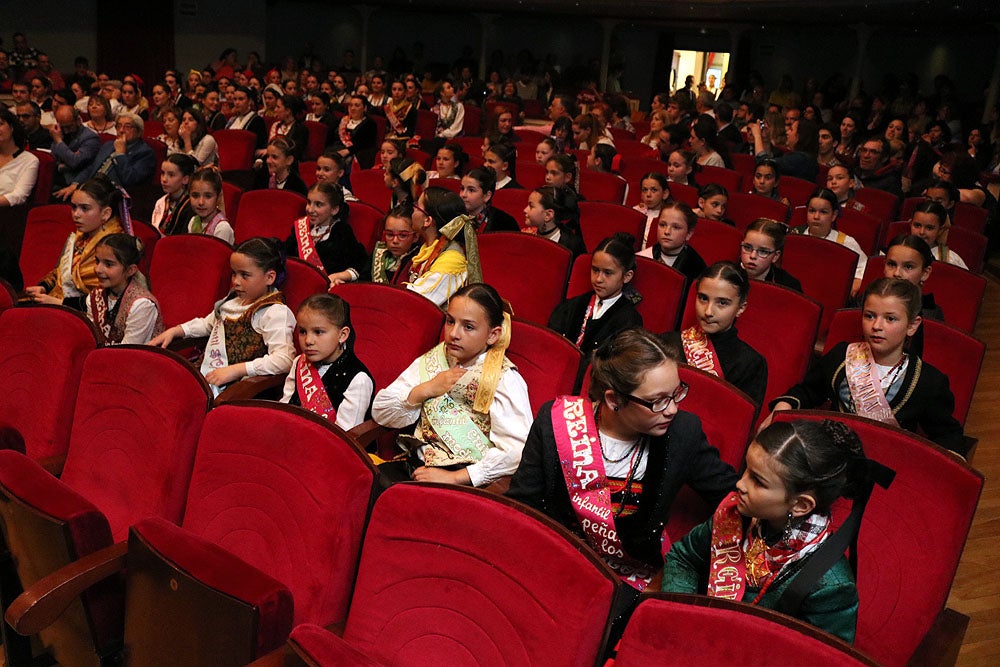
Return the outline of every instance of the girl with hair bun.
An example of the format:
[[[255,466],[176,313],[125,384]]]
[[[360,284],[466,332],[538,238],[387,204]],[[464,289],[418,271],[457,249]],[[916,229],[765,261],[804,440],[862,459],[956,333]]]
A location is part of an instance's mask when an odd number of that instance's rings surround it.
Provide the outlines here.
[[[507,496],[530,505],[582,536],[623,579],[635,602],[661,568],[663,555],[670,547],[670,539],[663,531],[670,518],[672,502],[683,485],[688,485],[711,506],[716,506],[734,487],[738,477],[731,467],[719,459],[718,451],[709,444],[695,415],[679,410],[689,388],[680,379],[674,352],[655,336],[641,329],[626,329],[609,338],[593,354],[589,397],[561,396],[541,407],[527,437],[521,463],[511,482]]]
[[[411,479],[477,486],[486,486],[517,470],[532,416],[526,383],[505,355],[511,336],[510,308],[493,287],[483,283],[472,283],[458,290],[448,301],[443,341],[416,359],[389,387],[377,392],[371,414],[377,423],[392,428],[401,428],[417,422],[414,437],[402,436],[399,444],[409,452],[406,460],[384,463],[380,468],[392,480]]]
[[[756,219],[747,229],[740,245],[740,257],[741,265],[751,279],[778,284],[802,293],[801,282],[779,266],[784,246],[787,227],[779,222],[764,218]]]
[[[634,277],[636,266],[633,236],[620,232],[601,241],[591,257],[591,291],[564,301],[555,309],[549,319],[548,326],[577,345],[588,359],[601,343],[623,330],[642,326],[642,319],[631,298],[636,293],[626,294],[624,290]]]
[[[166,348],[176,338],[209,336],[200,369],[216,396],[228,385],[247,376],[288,374],[295,352],[292,337],[296,317],[286,305],[280,288],[285,281],[285,256],[280,240],[272,238],[254,237],[240,244],[231,255],[232,290],[226,298],[219,301],[209,315],[174,326],[153,338],[148,344]]]
[[[920,289],[909,280],[882,277],[876,280],[865,290],[862,312],[862,341],[837,344],[810,369],[803,381],[770,403],[772,411],[821,407],[829,401],[833,410],[856,414],[923,434],[939,445],[965,456],[968,448],[959,423],[953,416],[954,398],[945,375],[909,349],[907,343],[920,327],[922,302]]]
[[[836,194],[826,188],[819,188],[813,192],[808,201],[806,209],[807,219],[806,225],[796,228],[795,233],[833,241],[850,249],[859,255],[851,290],[851,296],[856,295],[859,291],[867,263],[867,256],[858,243],[853,237],[834,228],[836,220],[840,217],[841,209]]]
[[[668,592],[696,593],[754,604],[785,612],[853,644],[857,623],[858,595],[853,572],[841,548],[832,565],[813,580],[806,568],[812,557],[822,558],[828,556],[820,549],[834,534],[830,513],[831,504],[841,496],[851,498],[862,492],[866,466],[861,443],[856,433],[843,423],[827,420],[821,422],[795,421],[772,424],[760,432],[747,450],[745,470],[734,491],[721,502],[710,520],[698,526],[676,544],[666,556],[661,589]],[[801,601],[792,602],[785,594],[795,586],[803,586],[806,593]]]
[[[706,267],[704,259],[687,243],[693,234],[698,221],[697,216],[687,204],[677,201],[667,201],[662,204],[657,223],[657,242],[638,253],[639,256],[647,257],[673,268],[684,274],[690,280],[694,280]]]
[[[683,362],[726,380],[747,394],[758,406],[762,405],[767,385],[767,363],[763,356],[739,337],[735,321],[747,308],[750,280],[743,268],[733,262],[723,261],[707,267],[698,277],[695,283],[696,295],[695,304],[696,324],[686,330],[662,334],[665,342],[680,349]]]
[[[569,187],[543,186],[534,190],[529,196],[525,211],[525,233],[532,233],[557,243],[570,250],[573,258],[586,253],[586,247],[581,237],[573,229],[579,227],[579,210],[576,193]]]
[[[100,286],[91,292],[86,301],[86,313],[97,329],[99,342],[103,346],[123,344],[142,344],[163,331],[164,326],[157,299],[149,292],[145,277],[139,272],[138,265],[142,255],[142,243],[129,234],[118,233],[105,236],[99,241],[95,251],[96,271]]]

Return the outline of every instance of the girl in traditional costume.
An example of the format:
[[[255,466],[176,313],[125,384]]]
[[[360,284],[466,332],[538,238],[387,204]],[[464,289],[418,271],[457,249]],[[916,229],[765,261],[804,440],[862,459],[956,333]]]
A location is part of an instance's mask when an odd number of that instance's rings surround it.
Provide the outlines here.
[[[174,153],[166,158],[161,165],[160,184],[165,194],[156,201],[150,222],[163,235],[184,234],[187,230],[186,224],[192,214],[190,199],[188,190],[191,178],[198,167],[197,159],[184,153]]]
[[[390,139],[408,139],[414,136],[418,116],[416,107],[407,99],[405,84],[399,80],[392,82],[390,90],[391,96],[382,109],[388,122],[386,137]]]
[[[782,223],[764,218],[758,218],[747,228],[740,246],[740,257],[741,265],[751,279],[781,285],[802,293],[801,283],[789,273],[778,266],[783,252],[787,228]]]
[[[404,204],[395,207],[387,213],[383,222],[383,239],[378,242],[365,269],[359,272],[351,268],[329,275],[332,285],[361,280],[369,280],[374,283],[400,285],[409,279],[412,258],[416,254],[418,234],[412,230],[412,206]]]
[[[647,218],[642,237],[642,245],[643,249],[650,247],[656,243],[657,236],[655,231],[658,227],[659,215],[664,204],[671,200],[669,181],[664,174],[657,172],[649,172],[642,177],[640,183],[640,203],[632,208],[644,214]]]
[[[228,220],[224,209],[223,182],[220,169],[214,166],[200,168],[191,179],[190,188],[191,207],[194,213],[187,225],[186,229],[190,233],[210,235],[233,245],[235,234]]]
[[[370,408],[374,391],[374,381],[366,366],[358,359],[353,350],[353,334],[350,318],[350,307],[340,296],[331,294],[315,294],[303,301],[297,312],[297,332],[301,354],[294,360],[284,386],[282,402],[301,406],[331,421],[344,430],[348,430],[364,422],[370,415]]]
[[[392,207],[408,202],[412,205],[419,199],[427,180],[426,172],[420,163],[406,156],[392,158],[385,169],[384,180],[385,186],[391,190],[391,197]]]
[[[707,266],[704,259],[687,243],[694,233],[698,218],[687,204],[677,201],[666,201],[662,205],[658,219],[656,243],[639,252],[639,256],[647,257],[680,271],[691,281],[695,280]]]
[[[569,187],[543,186],[532,191],[528,198],[528,202],[524,210],[525,218],[525,227],[523,231],[555,242],[570,250],[574,259],[578,256],[587,253],[583,239],[571,227],[579,228],[579,208],[577,202],[577,194]]]
[[[855,239],[845,233],[834,228],[834,224],[841,212],[841,208],[836,196],[832,191],[825,188],[818,188],[809,198],[806,209],[807,217],[807,225],[794,229],[796,233],[833,241],[850,249],[859,255],[851,291],[852,296],[858,293],[867,263],[867,256]]]
[[[401,428],[418,421],[414,437],[409,439],[411,460],[418,464],[412,475],[414,480],[485,486],[516,470],[532,418],[526,383],[504,354],[510,340],[510,311],[493,287],[480,283],[473,283],[461,289],[449,300],[443,341],[413,362],[390,386],[377,393],[372,409],[373,420],[384,426]]]
[[[307,196],[306,215],[292,223],[291,233],[285,242],[285,250],[288,256],[298,257],[331,277],[341,272],[351,270],[358,276],[366,263],[367,255],[364,246],[357,240],[349,222],[349,209],[343,198],[343,192],[339,184],[329,181],[315,183],[309,190]]]
[[[918,329],[922,321],[920,314],[922,303],[920,288],[907,280],[883,277],[875,281],[865,290],[862,323],[863,341],[854,343],[842,342],[836,345],[811,368],[804,380],[771,403],[772,411],[820,407],[828,401],[835,411],[853,413],[917,432],[918,428],[930,439],[939,445],[963,455],[967,450],[961,426],[953,416],[954,398],[945,375],[906,348],[907,341]]]
[[[911,233],[923,239],[931,248],[933,257],[941,261],[965,269],[969,268],[961,257],[947,246],[947,239],[951,224],[947,209],[942,205],[933,201],[926,201],[917,206],[910,221]]]
[[[148,290],[145,278],[139,271],[138,266],[142,253],[141,243],[134,237],[127,234],[109,234],[100,240],[96,248],[96,273],[101,286],[92,291],[86,300],[86,313],[97,329],[100,344],[104,346],[123,344],[142,344],[163,331],[164,326],[157,300]]]
[[[83,184],[73,193],[71,201],[72,217],[77,230],[69,235],[56,268],[44,277],[37,286],[29,286],[24,290],[30,300],[37,303],[62,304],[83,312],[85,305],[85,300],[89,293],[101,285],[96,270],[96,248],[104,237],[112,234],[131,231],[127,208],[124,204],[122,191],[118,188],[104,175],[98,175]]]
[[[863,494],[866,464],[859,437],[843,423],[828,420],[821,422],[796,421],[774,424],[761,431],[747,450],[745,472],[733,491],[720,503],[713,516],[675,544],[664,560],[662,591],[696,593],[755,604],[788,613],[846,641],[853,643],[857,621],[858,595],[852,570],[843,554],[857,528],[852,523],[837,533],[831,529],[830,506],[838,497]]]
[[[739,338],[735,320],[746,310],[750,281],[745,271],[733,262],[724,261],[715,263],[703,271],[697,280],[695,305],[697,320],[695,325],[683,331],[663,334],[664,340],[682,350],[683,360],[690,365],[718,376],[745,392],[759,407],[763,401],[767,383],[767,363],[763,356]]]
[[[216,395],[227,385],[247,376],[287,374],[295,353],[292,338],[296,318],[284,302],[284,295],[278,290],[285,280],[285,262],[280,243],[277,239],[254,237],[241,244],[231,255],[232,293],[217,303],[212,313],[203,318],[197,318],[170,328],[151,340],[150,344],[167,348],[174,338],[209,337],[200,369]]]

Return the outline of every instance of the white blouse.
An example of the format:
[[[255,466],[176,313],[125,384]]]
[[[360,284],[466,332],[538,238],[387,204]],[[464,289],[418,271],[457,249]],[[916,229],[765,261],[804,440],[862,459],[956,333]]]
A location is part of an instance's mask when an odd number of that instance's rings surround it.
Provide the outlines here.
[[[479,462],[469,465],[466,469],[474,486],[485,486],[505,475],[513,474],[519,465],[525,441],[531,426],[533,419],[526,383],[516,369],[510,369],[501,375],[490,410],[490,427],[489,439],[493,446],[487,451]],[[417,358],[392,384],[376,394],[372,408],[373,419],[381,425],[392,428],[402,428],[414,423],[420,418],[422,406],[411,407],[406,400],[413,388],[422,383],[420,376],[421,358]],[[477,363],[484,357],[484,352]]]
[[[962,258],[953,250],[949,247],[946,263],[968,270],[968,267]],[[940,252],[940,246],[936,245],[932,247],[931,252],[935,259],[941,261]]]
[[[6,198],[10,206],[17,206],[27,201],[36,183],[39,166],[39,161],[37,157],[25,149],[9,162],[0,168],[0,195]]]
[[[126,319],[125,331],[123,338],[119,344],[147,344],[152,338],[159,312],[155,303],[147,298],[139,298],[134,301]],[[89,320],[97,324],[91,305],[91,298],[86,298],[86,314]],[[118,301],[118,297],[109,293],[109,310],[113,308]]]

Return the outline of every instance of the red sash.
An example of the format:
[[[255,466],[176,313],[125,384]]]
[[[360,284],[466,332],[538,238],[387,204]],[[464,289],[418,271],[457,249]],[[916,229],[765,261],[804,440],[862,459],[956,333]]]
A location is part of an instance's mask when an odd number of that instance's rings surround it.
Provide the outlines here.
[[[686,360],[688,364],[702,370],[724,379],[724,375],[712,342],[708,337],[699,327],[695,326],[681,332],[681,340]]]
[[[351,148],[353,144],[350,133],[347,129],[347,125],[349,120],[349,116],[344,116],[339,123],[338,131],[339,139],[342,145],[347,148]]]
[[[746,584],[746,567],[741,543],[743,536],[741,515],[736,509],[739,498],[738,492],[731,492],[719,505],[713,517],[707,594],[712,597],[718,597],[738,601],[742,600]]]
[[[877,373],[870,346],[864,342],[848,344],[845,360],[845,368],[846,378],[855,409],[855,414],[895,426],[899,425],[889,404]]]
[[[301,355],[298,360],[296,367],[296,390],[302,406],[312,412],[332,422],[336,422],[336,410],[332,404],[317,368],[306,359],[305,355]]]
[[[309,218],[304,216],[295,222],[295,235],[300,258],[321,271],[326,275],[327,272],[317,251],[315,243],[312,238],[310,231]]]
[[[575,344],[579,347],[581,346],[584,339],[588,321],[593,313],[597,298],[596,293],[592,295],[583,317],[581,328]]]
[[[583,398],[564,396],[556,399],[552,405],[551,418],[557,450],[564,478],[573,508],[588,542],[619,575],[624,582],[642,592],[648,585],[658,569],[636,560],[626,554],[615,527],[610,492],[606,477],[598,430],[588,401]],[[668,550],[670,542],[665,532],[661,537],[661,552]]]
[[[406,128],[402,121],[397,115],[392,108],[392,102],[391,100],[386,103],[384,108],[385,114],[391,128],[395,135],[404,135]],[[406,108],[407,113],[409,112],[410,104]]]

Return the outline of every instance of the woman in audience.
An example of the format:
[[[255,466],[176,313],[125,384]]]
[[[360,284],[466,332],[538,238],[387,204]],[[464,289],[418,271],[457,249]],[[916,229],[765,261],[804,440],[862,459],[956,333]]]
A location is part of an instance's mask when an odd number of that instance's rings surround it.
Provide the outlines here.
[[[123,232],[119,216],[123,201],[121,192],[105,175],[98,175],[80,185],[72,194],[71,204],[73,221],[77,229],[68,238],[56,267],[35,286],[25,287],[25,293],[34,303],[62,304],[83,312],[87,295],[101,285],[97,274],[96,249],[101,239],[108,235]]]
[[[438,102],[431,110],[438,116],[435,131],[435,137],[442,140],[450,140],[462,134],[464,123],[464,106],[456,99],[454,87],[451,82],[446,80],[439,84],[436,91]]]
[[[696,280],[706,267],[706,263],[700,255],[687,243],[694,233],[698,219],[692,209],[684,202],[668,201],[663,203],[657,222],[657,243],[639,252],[639,256],[648,257],[682,272],[690,281]]]
[[[169,107],[160,111],[160,122],[162,123],[164,132],[156,137],[158,141],[160,141],[166,145],[168,155],[176,153],[187,153],[181,149],[180,128],[182,113],[177,107]]]
[[[209,166],[218,164],[218,148],[215,139],[210,135],[203,116],[196,108],[190,108],[183,112],[178,133],[177,151],[194,157],[199,166]]]
[[[347,106],[347,115],[342,117],[337,128],[337,133],[330,144],[345,160],[346,171],[350,173],[355,157],[360,153],[367,152],[370,158],[371,150],[375,148],[377,136],[377,128],[374,121],[367,117],[365,111],[365,99],[359,95],[350,95]]]
[[[27,134],[23,126],[12,112],[6,109],[0,109],[0,208],[20,205],[26,202],[31,195],[36,183],[39,166],[39,161],[37,157],[24,149],[27,143]]]
[[[207,317],[194,319],[166,330],[151,340],[149,344],[167,347],[176,338],[209,336],[200,369],[216,396],[227,386],[247,376],[288,374],[295,352],[293,341],[295,317],[287,306],[280,288],[286,277],[284,256],[278,240],[254,237],[241,244],[231,255],[232,291]]]
[[[258,113],[263,119],[273,119],[277,120],[277,102],[279,98],[283,97],[283,92],[279,86],[275,84],[270,84],[264,88],[261,94],[262,107]]]
[[[818,188],[810,197],[807,204],[807,225],[794,229],[796,233],[833,241],[850,249],[858,255],[858,260],[851,291],[852,296],[858,293],[867,263],[867,256],[854,238],[834,228],[834,224],[840,214],[840,207],[835,194],[826,188]]]
[[[418,117],[417,109],[406,96],[405,84],[398,80],[393,82],[390,89],[391,97],[382,108],[388,122],[386,137],[392,139],[408,139],[414,136]]]
[[[91,95],[88,100],[87,111],[89,118],[83,125],[91,129],[98,134],[105,134],[116,136],[115,118],[112,113],[111,104],[109,100],[101,95]]]
[[[410,278],[407,287],[443,307],[454,293],[466,283],[481,282],[481,267],[478,262],[478,249],[474,219],[467,215],[465,203],[458,194],[439,187],[430,187],[423,192],[414,206],[412,218],[413,230],[422,237],[423,243],[413,260]]]
[[[590,150],[592,146],[598,143],[614,144],[604,133],[603,128],[598,126],[596,119],[591,114],[580,114],[572,123],[573,139],[576,148],[582,150]]]
[[[842,552],[827,572],[817,573],[807,594],[794,610],[782,606],[783,595],[794,581],[801,584],[805,566],[834,532],[829,508],[841,495],[850,498],[862,492],[864,477],[864,455],[858,435],[843,423],[828,420],[813,422],[802,420],[771,425],[758,434],[747,451],[745,472],[733,491],[721,502],[710,520],[698,526],[676,544],[665,557],[661,590],[677,593],[697,593],[779,609],[848,642],[854,641],[858,609],[858,594],[850,564]],[[718,554],[727,553],[720,561]]]
[[[835,151],[836,158],[843,164],[849,167],[855,165],[857,151],[860,147],[862,138],[860,130],[861,120],[852,110],[846,114],[842,120],[840,126],[840,141]]]
[[[632,301],[636,294],[632,289],[627,295],[624,290],[634,277],[636,266],[634,250],[634,239],[631,235],[620,232],[601,241],[591,257],[591,291],[563,301],[553,312],[549,319],[548,326],[577,345],[588,359],[599,345],[622,330],[642,326],[642,318]]]
[[[586,253],[586,248],[582,239],[574,230],[579,228],[579,210],[577,202],[577,196],[574,191],[566,187],[543,186],[534,190],[529,196],[527,205],[524,210],[526,227],[525,232],[532,233],[562,245],[571,251],[573,258]]]
[[[388,98],[385,92],[385,80],[383,75],[379,74],[375,74],[371,77],[370,84],[370,92],[366,99],[369,109],[374,113],[380,115],[384,115],[384,105],[388,102]]]
[[[672,503],[683,485],[687,485],[714,507],[735,487],[738,477],[731,467],[719,459],[718,451],[709,444],[695,415],[678,410],[689,389],[679,378],[676,353],[651,333],[633,327],[611,336],[593,353],[589,397],[561,397],[542,406],[527,436],[521,461],[506,496],[533,506],[584,538],[638,595],[658,572],[671,542],[663,530],[670,517]]]
[[[350,305],[336,294],[314,294],[301,303],[296,317],[298,341],[302,354],[295,358],[285,383],[281,402],[297,405],[325,418],[344,430],[348,430],[364,422],[369,417],[374,390],[374,381],[368,369],[355,355],[353,343],[355,337],[350,318]]]
[[[495,114],[492,118],[487,129],[486,136],[491,136],[500,141],[505,141],[511,144],[518,144],[522,139],[514,132],[515,118],[514,114],[507,105],[497,107]]]
[[[148,119],[153,121],[162,122],[163,120],[162,115],[166,110],[175,108],[169,91],[165,83],[155,83],[151,90],[151,103],[149,107]]]
[[[953,416],[954,398],[945,375],[913,353],[905,351],[907,340],[916,333],[921,324],[922,297],[919,288],[907,279],[879,278],[865,289],[862,313],[862,343],[837,343],[810,371],[804,380],[771,403],[771,411],[817,408],[829,400],[835,410],[857,414],[916,432],[918,428],[937,444],[963,455],[968,451],[961,426]]]
[[[660,132],[668,123],[668,117],[665,110],[660,110],[652,113],[650,120],[650,129],[649,133],[641,138],[640,142],[647,145],[654,150],[658,149]]]
[[[751,279],[778,284],[802,293],[801,282],[779,266],[783,251],[787,226],[772,220],[761,218],[756,220],[747,228],[740,246],[741,265]]]
[[[149,115],[149,101],[143,96],[141,91],[136,83],[130,81],[126,81],[122,83],[121,92],[121,102],[123,106],[122,111],[134,113],[140,116],[143,120],[147,120]]]
[[[417,359],[388,387],[377,393],[372,410],[373,419],[383,426],[402,428],[418,421],[414,435],[399,441],[408,445],[408,462],[413,479],[483,487],[517,470],[532,418],[527,388],[523,379],[504,354],[511,337],[510,307],[491,286],[477,282],[460,289],[448,300],[443,341]],[[410,476],[391,463],[382,467],[385,472],[404,479]]]
[[[337,182],[316,182],[307,192],[306,215],[292,223],[291,232],[284,244],[287,256],[301,258],[325,274],[336,274],[351,269],[356,275],[360,273],[367,259],[365,248],[357,239],[349,223],[349,209],[343,198],[343,192]]]
[[[695,158],[698,165],[724,168],[728,167],[728,150],[718,138],[715,120],[707,116],[702,116],[697,119],[691,127],[690,138],[690,145],[695,154]]]
[[[763,356],[740,338],[736,327],[737,318],[746,310],[751,284],[747,273],[735,263],[726,261],[715,263],[702,272],[695,283],[696,295],[695,303],[697,323],[684,331],[663,334],[664,341],[682,350],[683,360],[688,364],[726,380],[747,394],[758,406],[762,405],[767,385],[767,363]]]
[[[139,271],[138,264],[142,255],[142,243],[130,234],[114,233],[103,237],[98,243],[95,251],[96,275],[100,286],[91,291],[86,301],[86,315],[93,322],[98,334],[99,343],[104,346],[124,344],[143,344],[163,331],[164,326],[157,300],[149,291],[146,279]]]

